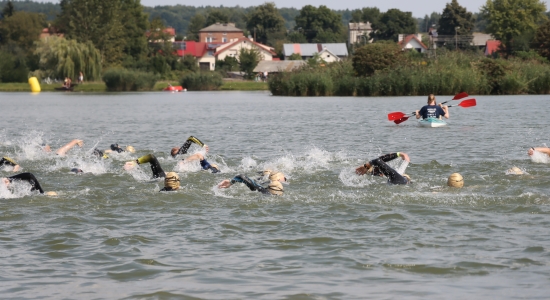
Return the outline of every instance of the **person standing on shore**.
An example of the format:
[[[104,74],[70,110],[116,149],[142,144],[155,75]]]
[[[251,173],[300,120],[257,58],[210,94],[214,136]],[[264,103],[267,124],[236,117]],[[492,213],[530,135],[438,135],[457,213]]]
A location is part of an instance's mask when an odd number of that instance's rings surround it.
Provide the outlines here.
[[[83,82],[83,74],[81,70],[79,73],[78,82],[78,84],[82,84]]]

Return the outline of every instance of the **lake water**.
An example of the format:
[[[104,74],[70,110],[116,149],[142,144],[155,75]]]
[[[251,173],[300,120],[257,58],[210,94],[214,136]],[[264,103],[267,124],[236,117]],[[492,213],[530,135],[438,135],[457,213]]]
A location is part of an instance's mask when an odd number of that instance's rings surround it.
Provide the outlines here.
[[[421,128],[412,118],[398,126],[386,119],[391,111],[411,112],[425,104],[427,97],[350,98],[296,98],[274,97],[265,92],[189,92],[177,94],[161,93],[91,94],[65,93],[0,93],[0,154],[14,158],[26,172],[34,173],[45,190],[59,192],[56,198],[27,192],[25,184],[15,184],[13,191],[0,187],[0,295],[5,299],[421,299],[548,299],[550,292],[550,165],[544,157],[533,161],[526,154],[528,147],[550,145],[548,96],[478,96],[476,108],[453,107],[447,128]],[[175,169],[181,176],[182,190],[173,193],[159,192],[164,182],[151,179],[151,170],[145,165],[131,172],[123,171],[124,162],[154,152],[164,169],[171,172],[178,162],[169,156],[170,147],[179,146],[192,134],[210,146],[207,160],[220,166],[222,174],[201,171],[198,163]],[[412,160],[406,171],[415,183],[409,186],[389,186],[384,179],[354,175],[354,168],[384,153],[407,152]],[[289,180],[284,197],[266,197],[239,184],[221,191],[216,184],[237,174],[252,175],[267,168],[283,171]],[[75,138],[84,139],[85,147],[72,149],[65,158],[42,152],[38,146],[45,142],[56,148]],[[135,146],[137,153],[112,154],[104,161],[89,156],[92,148],[108,149],[111,143]],[[464,189],[446,188],[447,177],[456,171],[464,175]],[[506,170],[516,165],[528,175],[506,175]],[[80,176],[69,173],[72,167],[82,168],[86,173]],[[11,176],[10,168],[2,168],[0,176]],[[190,153],[201,151],[195,144]],[[437,96],[440,102],[452,97]]]

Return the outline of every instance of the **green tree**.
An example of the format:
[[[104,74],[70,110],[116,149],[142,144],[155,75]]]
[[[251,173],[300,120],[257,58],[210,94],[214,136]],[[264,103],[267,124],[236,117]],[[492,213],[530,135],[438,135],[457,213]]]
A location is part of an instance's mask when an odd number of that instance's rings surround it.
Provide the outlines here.
[[[418,31],[421,32],[428,32],[430,28],[439,23],[439,19],[441,18],[441,14],[440,14],[436,12],[432,12],[429,16],[427,14],[423,19],[419,19],[418,26]]]
[[[197,72],[199,69],[198,62],[196,58],[192,55],[190,54],[186,54],[182,59],[181,57],[181,62],[180,62],[184,69],[189,70],[193,72]]]
[[[268,44],[268,36],[284,37],[285,31],[285,21],[277,9],[274,3],[270,2],[257,6],[247,17],[247,24],[246,28],[251,32],[255,32],[256,41],[263,44]]]
[[[143,34],[147,28],[147,22],[144,16],[142,7],[139,0],[112,0],[108,1],[98,0],[63,0],[60,2],[61,12],[57,20],[57,26],[65,33],[67,38],[75,39],[80,42],[92,42],[102,55],[103,59],[104,65],[117,65],[121,63],[128,54],[136,59],[141,59],[145,54],[147,50],[146,45],[146,38]],[[131,28],[131,33],[129,36],[126,28]]]
[[[501,41],[504,45],[508,56],[514,50],[513,42],[514,38],[529,32],[535,32],[541,22],[547,19],[545,15],[547,5],[539,0],[487,0],[486,4],[480,9],[483,16],[488,22],[487,32],[492,34],[496,39]]]
[[[13,3],[10,1],[8,1],[3,9],[1,14],[0,17],[2,18],[6,18],[10,17],[14,14],[15,10]]]
[[[229,14],[225,11],[221,9],[213,9],[208,12],[208,13],[205,26],[209,26],[216,23],[228,23],[229,21]]]
[[[288,60],[303,60],[302,57],[299,53],[293,53],[293,54],[289,56]]]
[[[377,43],[367,44],[355,50],[352,60],[352,64],[355,71],[358,76],[369,76],[375,73],[375,71],[387,69],[395,65],[401,60],[403,53],[398,45],[393,42],[375,42]]]
[[[65,78],[63,77],[77,78],[80,71],[82,71],[85,77],[89,80],[96,80],[101,78],[101,56],[99,52],[90,41],[84,43],[80,43],[75,40],[71,40],[63,38],[51,37],[49,39],[39,41],[35,54],[40,57],[40,69],[48,76],[55,78]]]
[[[0,50],[0,82],[26,82],[28,78],[27,76],[29,72],[29,70],[26,64],[24,56],[11,53],[7,51]]]
[[[46,26],[44,14],[30,13],[21,11],[14,13],[9,17],[3,19],[0,23],[0,35],[2,38],[1,43],[6,44],[11,42],[25,51],[32,53],[34,46],[34,42],[37,41],[42,30]]]
[[[201,14],[196,14],[191,18],[187,32],[186,40],[193,41],[199,41],[199,31],[203,28],[205,27],[206,21],[205,17]]]
[[[474,28],[474,19],[472,13],[467,11],[466,9],[458,4],[457,0],[452,0],[451,3],[447,3],[442,13],[439,23],[438,34],[445,35],[455,35],[455,30],[457,35],[470,35]],[[454,28],[459,27],[458,31]]]
[[[378,23],[372,25],[373,31],[370,36],[376,40],[390,40],[397,41],[399,34],[412,34],[416,32],[417,28],[417,24],[415,20],[412,16],[412,12],[404,12],[397,9],[389,9],[387,12],[383,13]]]
[[[374,7],[365,7],[365,8],[353,10],[351,13],[351,20],[349,21],[356,22],[365,22],[363,23],[369,22],[372,24],[376,24],[380,20],[381,14],[380,10],[378,8]]]
[[[238,56],[239,63],[239,67],[240,71],[244,72],[246,77],[250,79],[253,78],[253,70],[258,64],[261,58],[260,52],[255,48],[247,49],[242,47],[239,52],[239,58]]]
[[[215,66],[217,71],[220,70],[227,72],[239,70],[239,64],[238,60],[234,57],[230,56],[226,56],[223,60],[216,60]]]
[[[543,57],[550,59],[550,21],[547,21],[539,27],[536,32],[533,43],[533,48]]]
[[[308,42],[324,42],[323,38],[328,38],[332,41],[334,41],[336,36],[340,38],[336,39],[341,42],[345,40],[345,35],[343,35],[343,27],[341,15],[337,14],[322,4],[319,8],[310,5],[306,5],[301,10],[299,15],[295,17],[296,24],[295,29],[301,33],[302,31]]]

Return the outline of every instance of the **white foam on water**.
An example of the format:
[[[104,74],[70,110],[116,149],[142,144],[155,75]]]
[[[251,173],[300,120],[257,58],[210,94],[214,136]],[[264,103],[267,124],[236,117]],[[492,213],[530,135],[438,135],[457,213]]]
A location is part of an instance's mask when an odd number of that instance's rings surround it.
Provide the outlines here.
[[[399,160],[398,161],[396,165],[397,165],[395,169],[398,173],[402,175],[406,173],[405,172],[409,164],[409,162],[405,160],[397,159],[395,160]]]
[[[91,173],[95,175],[109,173],[107,160],[97,158],[92,156],[91,157],[73,156],[65,156],[55,160],[55,165],[50,166],[48,169],[51,171],[55,171],[61,169],[68,169],[77,168],[81,169],[85,173]]]
[[[550,156],[544,153],[535,150],[531,156],[530,157],[532,161],[532,162],[539,163],[543,163],[547,164],[550,163]]]
[[[180,160],[173,169],[174,171],[179,172],[196,172],[202,170],[200,163],[198,160],[187,162]]]
[[[242,159],[239,168],[244,170],[248,170],[257,168],[258,164],[254,159],[248,156]]]
[[[373,176],[369,175],[364,175],[360,176],[355,173],[355,168],[345,168],[340,172],[339,177],[340,181],[346,186],[355,187],[362,187],[367,186],[373,183]]]
[[[21,198],[25,196],[31,195],[38,192],[31,192],[31,186],[28,182],[24,181],[17,180],[12,182],[7,186],[2,182],[0,182],[0,199],[4,199]]]
[[[152,178],[152,174],[150,169],[149,169],[147,174],[142,168],[138,166],[133,166],[135,167],[129,170],[126,170],[126,172],[132,176],[135,180],[140,181],[147,181],[151,179]],[[147,167],[149,168],[148,164]]]

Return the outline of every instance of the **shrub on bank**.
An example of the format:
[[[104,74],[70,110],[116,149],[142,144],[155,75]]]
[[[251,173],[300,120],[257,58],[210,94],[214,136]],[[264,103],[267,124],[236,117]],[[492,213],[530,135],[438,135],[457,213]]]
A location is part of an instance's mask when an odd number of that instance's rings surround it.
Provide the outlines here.
[[[104,73],[102,78],[106,85],[108,91],[149,91],[153,89],[158,79],[156,75],[147,72],[137,71],[125,69],[110,69]]]
[[[358,77],[350,60],[328,64],[324,67],[316,68],[305,68],[292,72],[273,75],[268,81],[269,88],[273,95],[296,96],[407,96],[426,95],[432,93],[442,95],[452,95],[464,91],[470,94],[484,95],[489,94],[550,94],[550,65],[539,59],[520,58],[507,60],[487,58],[483,54],[476,53],[447,52],[438,54],[437,59],[418,58],[411,56],[394,67],[375,71],[368,77]]]
[[[223,83],[222,77],[218,72],[205,72],[189,73],[182,77],[180,81],[182,87],[186,88],[190,91],[204,91],[219,90]]]

